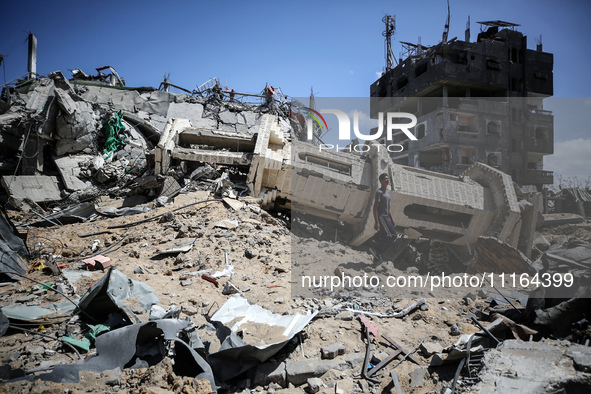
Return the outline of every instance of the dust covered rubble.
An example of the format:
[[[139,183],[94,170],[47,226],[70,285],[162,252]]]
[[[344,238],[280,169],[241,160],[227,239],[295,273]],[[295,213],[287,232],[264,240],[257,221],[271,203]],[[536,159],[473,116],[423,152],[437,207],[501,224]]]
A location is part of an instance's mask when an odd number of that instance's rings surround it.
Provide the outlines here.
[[[83,296],[110,271],[86,271],[82,259],[108,255],[112,269],[151,288],[159,300],[148,309],[133,296],[122,300],[129,328],[135,319],[159,333],[157,316],[189,321],[184,340],[204,360],[220,351],[219,330],[227,333],[234,322],[212,325],[211,316],[237,294],[278,316],[315,313],[314,319],[273,354],[226,380],[222,367],[213,371],[214,382],[191,380],[208,368],[181,368],[171,360],[200,360],[170,338],[162,341],[154,359],[139,355],[121,371],[109,370],[92,375],[93,386],[62,382],[56,387],[86,391],[127,392],[168,390],[177,392],[244,391],[376,392],[391,388],[398,379],[404,391],[441,392],[494,382],[494,360],[511,360],[505,354],[518,346],[530,358],[548,346],[561,348],[556,373],[574,377],[567,381],[548,376],[547,387],[589,387],[589,374],[584,351],[572,343],[588,344],[588,287],[587,246],[590,232],[584,217],[568,219],[541,213],[531,261],[505,245],[495,246],[495,251],[511,257],[510,263],[530,265],[540,273],[576,272],[581,280],[579,296],[562,300],[539,291],[528,294],[500,294],[489,286],[461,297],[437,297],[415,292],[410,299],[384,296],[367,289],[319,290],[304,297],[293,296],[294,280],[318,259],[339,260],[338,271],[351,276],[370,272],[384,275],[421,274],[464,269],[474,261],[465,249],[424,238],[404,239],[384,255],[385,261],[374,261],[365,247],[353,248],[338,242],[339,223],[314,219],[298,227],[306,232],[293,234],[291,218],[287,213],[262,211],[259,199],[246,197],[243,171],[238,165],[175,165],[164,175],[155,175],[152,150],[170,118],[182,117],[205,129],[214,128],[230,132],[255,133],[261,114],[282,108],[222,100],[221,92],[212,89],[209,96],[171,94],[150,88],[121,89],[67,80],[58,72],[30,84],[5,90],[0,118],[1,145],[21,154],[21,162],[2,156],[3,186],[9,189],[6,204],[29,212],[10,212],[10,217],[27,232],[28,259],[27,276],[42,283],[23,281],[3,285],[0,299],[3,311],[16,305],[25,308],[12,313],[1,340],[3,381],[23,376],[38,377],[60,364],[72,364],[83,356],[79,341],[96,326],[83,312],[59,309],[65,298],[49,289],[56,289],[72,298]],[[87,200],[97,209],[86,217],[74,215],[77,223],[59,226],[50,215]],[[42,195],[19,194],[14,179],[32,175],[44,187]],[[397,352],[388,365],[396,365],[397,379],[386,368],[366,379],[366,354],[374,368]],[[254,327],[236,330],[236,338],[263,341],[269,339]],[[40,389],[39,384],[24,380],[3,383],[12,392]],[[50,306],[59,312],[28,320],[33,307]],[[110,136],[115,144],[125,139],[126,144],[111,152],[102,150]],[[360,315],[375,327],[369,345]],[[422,296],[428,296],[425,303],[407,313],[401,313]],[[49,228],[22,227],[37,220]],[[92,344],[84,357],[100,356]],[[120,133],[108,136],[104,123]],[[282,128],[289,131],[289,121],[283,120]],[[27,138],[33,130],[41,139]],[[532,378],[520,370],[522,381]],[[22,175],[11,177],[18,166]],[[128,210],[139,204],[147,209]],[[382,338],[393,337],[397,346]],[[300,245],[293,254],[292,245]]]
[[[279,127],[287,137],[292,127],[283,104],[255,94],[251,103],[237,98],[230,101],[224,100],[218,84],[207,90],[188,94],[170,93],[147,87],[131,88],[97,83],[81,77],[80,70],[76,70],[75,77],[69,80],[59,71],[37,79],[27,79],[3,88],[0,112],[0,145],[4,148],[0,154],[0,173],[4,190],[3,198],[12,206],[28,210],[33,203],[43,205],[58,202],[68,205],[103,195],[122,197],[143,196],[152,200],[162,192],[165,177],[172,176],[184,190],[205,186],[192,184],[192,180],[208,180],[219,176],[215,169],[200,168],[189,162],[170,169],[169,174],[154,174],[154,148],[158,142],[169,118],[187,118],[196,129],[229,132],[253,137],[257,131],[262,114],[280,114]],[[35,192],[35,183],[48,191],[44,193]]]
[[[109,218],[101,217],[92,221],[29,231],[29,244],[42,245],[67,266],[63,271],[78,270],[82,259],[98,253],[109,256],[114,267],[132,279],[146,284],[156,290],[162,310],[177,309],[179,318],[191,320],[212,353],[219,349],[208,318],[232,296],[221,294],[225,285],[230,282],[247,298],[271,312],[290,315],[313,310],[318,313],[313,321],[273,356],[236,378],[217,382],[219,391],[240,392],[248,388],[273,391],[318,389],[323,392],[376,392],[393,385],[386,368],[373,376],[379,383],[357,379],[365,357],[366,345],[355,310],[389,315],[401,311],[411,304],[411,300],[368,296],[362,293],[301,298],[291,296],[290,242],[308,243],[310,252],[330,249],[343,254],[348,261],[358,261],[379,269],[366,252],[337,243],[300,238],[289,233],[287,217],[270,215],[253,204],[244,203],[237,210],[221,201],[213,201],[184,208],[188,201],[206,201],[210,192],[177,195],[173,202],[140,215]],[[499,322],[499,314],[521,314],[513,308],[524,310],[528,302],[509,298],[510,305],[489,288],[459,299],[428,298],[425,304],[400,319],[368,316],[383,334],[393,337],[408,353],[420,344],[416,354],[423,367],[408,359],[395,368],[403,389],[441,392],[451,387],[458,361],[466,357],[466,339],[459,343],[456,331],[468,336],[481,331],[473,340],[471,355],[476,359],[494,344],[471,320],[474,315],[501,341],[523,335],[511,322]],[[70,364],[79,357],[59,339],[68,334],[81,338],[91,325],[79,313],[74,320],[67,314],[60,317],[48,315],[27,326],[38,333],[25,333],[11,327],[2,338],[5,379],[27,372],[34,376],[58,363]],[[62,297],[27,280],[3,287],[2,307],[16,303],[31,306],[63,301]],[[124,369],[121,376],[105,371],[92,379],[103,391],[131,391],[150,388],[149,371],[141,368],[134,370]],[[29,275],[43,283],[50,282],[67,292],[73,284],[76,294],[82,295],[105,274],[100,271],[79,271],[85,275],[75,281],[34,271]],[[580,319],[567,327],[568,334],[561,337],[560,345],[575,349],[566,339],[583,341],[589,325]],[[371,359],[376,366],[395,350],[387,341],[372,339]],[[589,373],[572,363],[562,363],[560,367],[579,384],[584,384]],[[142,321],[149,322],[150,312],[131,299],[123,302]],[[173,391],[180,385],[190,392],[184,377],[170,374],[163,388]],[[322,348],[341,343],[346,350],[330,359],[323,355]],[[232,277],[217,276],[218,286],[202,277],[224,271],[228,264],[233,267]],[[183,253],[162,253],[185,241],[192,241],[192,247]],[[467,388],[478,381],[468,379],[465,370],[456,385]],[[8,382],[6,387],[32,389],[31,382]],[[38,254],[31,261],[45,259],[41,245],[29,249]],[[117,226],[109,232],[89,238],[79,236]],[[473,376],[486,365],[487,358],[479,365],[471,365]],[[242,333],[243,338],[254,338],[248,330]],[[61,383],[66,387],[80,387],[73,383]],[[537,352],[534,341],[528,351]],[[95,355],[92,347],[86,355]],[[10,323],[21,326],[22,320]],[[536,340],[543,335],[531,334]],[[521,339],[529,342],[528,334]]]

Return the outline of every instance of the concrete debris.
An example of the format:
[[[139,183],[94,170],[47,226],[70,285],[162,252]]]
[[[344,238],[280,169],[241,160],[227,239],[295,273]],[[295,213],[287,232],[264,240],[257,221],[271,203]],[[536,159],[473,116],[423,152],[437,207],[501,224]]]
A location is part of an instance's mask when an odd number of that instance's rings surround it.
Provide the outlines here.
[[[420,367],[416,369],[410,374],[411,379],[410,386],[411,387],[419,387],[423,385],[425,380],[426,379],[427,379],[429,375],[428,371],[426,367]]]
[[[578,214],[560,213],[553,214],[546,214],[542,215],[542,219],[540,225],[540,226],[545,227],[553,227],[561,225],[570,224],[577,224],[581,223],[585,221],[585,217]]]
[[[334,359],[336,356],[345,354],[346,349],[344,345],[339,343],[335,344],[334,344],[327,346],[321,348],[321,352],[322,358],[327,359]]]
[[[591,379],[588,373],[583,372],[590,359],[591,351],[589,347],[563,344],[559,341],[547,340],[540,342],[525,342],[517,340],[506,340],[496,349],[492,350],[485,355],[484,362],[485,366],[480,375],[481,382],[471,388],[468,392],[488,392],[493,393],[524,392],[529,393],[571,391],[586,391],[591,383]],[[582,365],[576,363],[574,359],[585,360]]]
[[[475,256],[472,262],[468,265],[467,272],[475,274],[486,272],[491,272],[499,274],[505,273],[509,274],[513,273],[518,274],[535,274],[536,270],[532,267],[532,263],[523,253],[507,244],[499,241],[498,239],[490,237],[480,237],[475,246]]]
[[[323,381],[319,378],[309,378],[307,381],[309,393],[318,393],[323,386]]]
[[[54,176],[29,175],[14,176],[3,176],[1,180],[2,186],[7,190],[11,197],[11,203],[18,207],[24,199],[29,199],[38,203],[43,203],[59,201],[62,199],[58,178]]]
[[[265,386],[271,383],[275,383],[283,387],[287,387],[286,371],[285,362],[276,362],[274,363],[262,363],[257,366],[254,379],[254,384],[260,386]]]

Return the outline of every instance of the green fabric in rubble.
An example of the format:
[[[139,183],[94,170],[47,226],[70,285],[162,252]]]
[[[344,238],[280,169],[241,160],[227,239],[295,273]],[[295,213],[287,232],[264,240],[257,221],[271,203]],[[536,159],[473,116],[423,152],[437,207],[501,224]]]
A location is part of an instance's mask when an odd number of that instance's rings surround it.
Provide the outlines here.
[[[77,339],[70,334],[69,336],[64,336],[60,339],[64,342],[68,343],[88,352],[90,348],[91,344],[90,340],[87,338],[83,338],[80,340]]]
[[[121,119],[122,111],[116,111],[113,115],[107,122],[104,126],[106,136],[106,140],[103,151],[103,154],[108,154],[107,159],[113,153],[125,145],[126,136],[122,133],[125,129]]]

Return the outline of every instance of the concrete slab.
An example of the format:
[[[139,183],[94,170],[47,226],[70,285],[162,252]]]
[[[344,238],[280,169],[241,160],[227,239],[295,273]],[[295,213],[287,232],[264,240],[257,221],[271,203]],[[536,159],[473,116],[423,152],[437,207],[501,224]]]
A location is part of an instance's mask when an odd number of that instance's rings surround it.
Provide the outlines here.
[[[574,363],[587,357],[591,351],[588,347],[572,344],[567,341],[560,341],[548,340],[541,342],[525,342],[518,340],[506,340],[499,347],[488,352],[484,359],[485,366],[480,375],[481,382],[472,388],[471,392],[486,393],[500,393],[517,392],[524,393],[561,392],[558,388],[568,386],[569,382],[575,384],[587,379],[586,389],[589,389],[589,378],[587,374],[577,369]]]
[[[95,156],[87,155],[79,155],[71,157],[54,157],[54,161],[63,180],[66,190],[71,191],[75,191],[84,190],[90,186],[92,182],[83,180],[79,178],[80,172],[80,168],[79,163],[87,161],[93,158]]]
[[[48,202],[57,201],[62,199],[58,178],[54,176],[29,175],[29,176],[21,175],[23,176],[3,176],[1,180],[2,185],[10,196],[17,200],[22,200],[28,198],[35,202]]]
[[[203,106],[200,104],[183,103],[170,103],[166,117],[169,118],[178,118],[189,119],[193,125],[200,123],[202,118],[203,110]]]

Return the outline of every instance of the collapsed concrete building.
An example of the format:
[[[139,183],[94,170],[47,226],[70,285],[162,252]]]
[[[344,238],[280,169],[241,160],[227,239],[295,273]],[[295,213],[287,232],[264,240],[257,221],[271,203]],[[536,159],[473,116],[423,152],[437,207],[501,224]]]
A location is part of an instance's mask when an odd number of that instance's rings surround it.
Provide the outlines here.
[[[105,193],[123,196],[142,195],[147,199],[163,195],[171,197],[216,166],[236,169],[232,182],[242,185],[243,192],[260,199],[264,208],[288,209],[293,215],[304,214],[327,219],[344,224],[348,230],[340,239],[353,245],[361,245],[375,234],[371,210],[379,173],[388,172],[394,181],[391,187],[393,197],[392,214],[395,221],[411,238],[424,237],[456,245],[474,244],[480,235],[493,236],[529,254],[540,199],[522,194],[518,197],[510,177],[497,169],[480,163],[473,165],[459,177],[394,164],[382,145],[368,141],[368,152],[361,155],[327,150],[292,137],[303,127],[294,105],[275,95],[259,96],[261,104],[245,104],[211,84],[207,95],[181,94],[161,91],[151,88],[129,88],[118,85],[119,78],[102,77],[103,81],[76,78],[79,72],[69,81],[58,71],[46,78],[29,79],[4,91],[0,119],[2,144],[5,148],[2,184],[12,205],[22,208],[29,201],[36,203],[56,202],[67,198],[70,203],[91,199]],[[106,124],[118,123],[120,129],[110,137]],[[121,143],[117,148],[108,148],[108,141]]]
[[[553,173],[543,169],[543,157],[553,153],[553,113],[544,109],[542,100],[553,95],[553,55],[543,51],[541,41],[534,50],[527,49],[527,37],[515,29],[519,25],[501,21],[480,22],[484,30],[471,43],[469,24],[463,41],[454,38],[430,47],[403,42],[404,57],[395,67],[389,68],[370,88],[372,118],[377,118],[379,112],[400,111],[415,113],[418,119],[415,129],[416,140],[410,141],[400,132],[394,136],[394,142],[405,146],[404,151],[391,154],[395,163],[434,170],[458,176],[475,162],[486,163],[508,174],[520,185],[534,185],[540,188],[553,182]]]
[[[286,142],[275,117],[264,114],[255,141],[249,144],[241,137],[226,132],[194,128],[188,121],[170,120],[156,149],[156,170],[165,173],[172,159],[249,165],[247,184],[252,195],[262,197],[264,206],[273,206],[291,209],[292,215],[307,214],[345,223],[350,229],[348,242],[353,245],[361,245],[375,234],[373,219],[371,212],[379,174],[387,172],[394,181],[390,191],[395,202],[392,206],[392,216],[399,227],[412,230],[410,234],[459,245],[475,242],[482,235],[493,236],[515,247],[521,242],[528,254],[531,247],[531,234],[534,229],[539,200],[534,197],[520,205],[510,176],[479,162],[459,177],[393,164],[385,150],[377,144],[370,144],[369,153],[363,156],[328,150],[322,151],[315,145],[299,141]],[[233,141],[235,145],[242,145],[242,151],[235,152],[192,150],[181,146],[189,141],[200,143],[207,141],[214,146],[216,138],[221,146],[226,146],[224,141]],[[529,213],[527,221],[522,215],[522,211]]]

